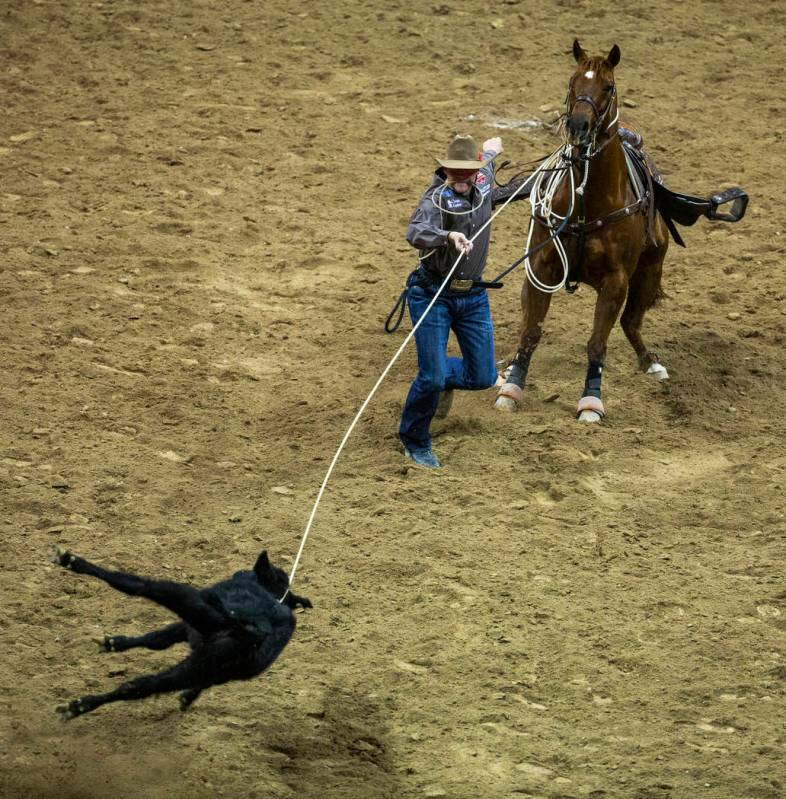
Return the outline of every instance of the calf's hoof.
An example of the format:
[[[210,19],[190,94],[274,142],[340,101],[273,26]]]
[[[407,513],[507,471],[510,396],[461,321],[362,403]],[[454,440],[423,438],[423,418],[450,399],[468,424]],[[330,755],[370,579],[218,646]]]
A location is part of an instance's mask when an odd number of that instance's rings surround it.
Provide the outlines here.
[[[591,396],[584,396],[579,401],[577,409],[577,419],[584,422],[597,423],[601,421],[605,414],[605,410],[602,402],[599,398]]]
[[[65,550],[58,545],[53,545],[50,557],[50,562],[65,568],[70,568],[70,566],[73,562],[75,558],[68,550]]]
[[[313,605],[309,599],[305,597],[297,596],[293,595],[294,605],[295,608],[299,607],[303,608],[304,611],[309,608],[313,608]]]
[[[669,374],[665,367],[661,364],[657,362],[652,362],[646,372],[646,374],[652,376],[660,382],[664,381],[669,379]]]
[[[67,721],[76,717],[86,712],[86,708],[83,707],[81,700],[77,699],[72,701],[65,705],[59,706],[55,710],[62,721]]]
[[[512,383],[505,383],[500,387],[494,407],[498,410],[510,412],[517,410],[521,402],[523,391],[521,387]]]
[[[199,695],[201,693],[201,689],[189,689],[179,693],[179,706],[181,711],[185,711],[189,708]]]

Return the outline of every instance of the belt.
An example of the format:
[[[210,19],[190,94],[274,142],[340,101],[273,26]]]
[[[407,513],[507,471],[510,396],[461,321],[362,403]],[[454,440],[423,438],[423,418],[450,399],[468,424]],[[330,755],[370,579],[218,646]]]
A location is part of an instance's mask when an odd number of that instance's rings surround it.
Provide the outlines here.
[[[503,287],[503,283],[499,282],[490,282],[478,280],[454,278],[448,283],[446,290],[459,293],[465,293],[470,291],[475,288],[494,289]],[[433,275],[422,267],[416,270],[416,274],[437,287],[441,284],[444,278]]]
[[[422,265],[411,272],[407,279],[405,288],[401,293],[385,322],[385,332],[390,333],[395,332],[401,324],[406,308],[408,288],[412,285],[424,280],[437,287],[442,283],[443,278],[431,275]],[[502,287],[504,283],[497,281],[490,282],[467,279],[452,279],[446,289],[459,293],[465,293],[474,288],[496,289]]]

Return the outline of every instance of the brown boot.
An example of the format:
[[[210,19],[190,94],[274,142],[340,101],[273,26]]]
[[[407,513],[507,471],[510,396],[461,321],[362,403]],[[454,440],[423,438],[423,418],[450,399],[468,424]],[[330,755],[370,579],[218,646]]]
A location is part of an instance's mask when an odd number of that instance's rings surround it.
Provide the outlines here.
[[[447,417],[452,405],[454,393],[454,389],[448,389],[442,392],[441,392],[437,407],[435,414],[435,418],[439,419],[443,419]]]

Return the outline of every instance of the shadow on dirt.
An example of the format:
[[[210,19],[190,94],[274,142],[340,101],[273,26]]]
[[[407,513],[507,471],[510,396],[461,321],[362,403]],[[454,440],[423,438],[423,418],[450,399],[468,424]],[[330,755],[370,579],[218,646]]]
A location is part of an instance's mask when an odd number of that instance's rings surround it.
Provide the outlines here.
[[[287,737],[267,742],[267,747],[284,755],[277,767],[283,782],[291,788],[293,795],[303,799],[317,798],[338,799],[362,796],[371,799],[391,799],[403,795],[388,736],[388,714],[380,703],[366,695],[335,685],[328,688],[320,710],[307,714],[317,722],[313,732],[306,732],[304,723],[300,738],[293,727],[289,728]]]

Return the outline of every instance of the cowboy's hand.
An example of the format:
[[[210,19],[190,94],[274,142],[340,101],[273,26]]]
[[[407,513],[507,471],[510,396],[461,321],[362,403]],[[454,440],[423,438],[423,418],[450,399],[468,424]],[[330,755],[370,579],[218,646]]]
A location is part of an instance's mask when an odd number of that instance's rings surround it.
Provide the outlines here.
[[[485,141],[483,144],[483,152],[493,151],[495,155],[501,153],[503,150],[501,137],[495,137]]]
[[[448,241],[452,243],[454,247],[465,255],[469,253],[473,247],[473,244],[463,233],[454,231],[448,234]]]

